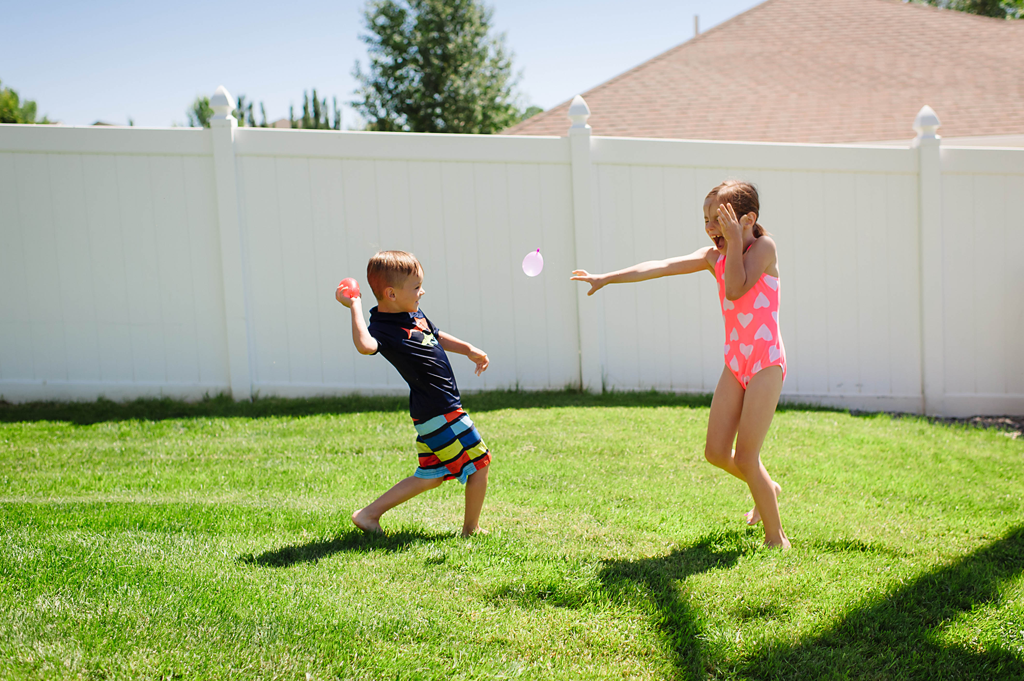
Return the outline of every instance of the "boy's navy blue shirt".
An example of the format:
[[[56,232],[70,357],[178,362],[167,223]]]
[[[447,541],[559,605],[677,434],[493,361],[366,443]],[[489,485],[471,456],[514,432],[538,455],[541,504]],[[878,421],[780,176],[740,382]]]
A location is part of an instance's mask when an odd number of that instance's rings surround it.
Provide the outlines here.
[[[384,313],[373,307],[370,311],[369,333],[378,343],[378,352],[396,368],[410,387],[410,413],[413,419],[424,420],[453,411],[461,406],[460,395],[448,357],[439,343],[439,330],[419,309],[414,313]]]

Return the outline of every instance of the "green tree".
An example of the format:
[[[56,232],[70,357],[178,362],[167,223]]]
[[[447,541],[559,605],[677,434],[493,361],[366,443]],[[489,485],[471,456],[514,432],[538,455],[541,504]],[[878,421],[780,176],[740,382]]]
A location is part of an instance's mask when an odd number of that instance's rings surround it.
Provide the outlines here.
[[[337,97],[333,98],[333,119],[328,109],[326,97],[320,100],[317,95],[317,91],[313,87],[311,96],[304,90],[303,95],[303,113],[301,118],[297,120],[294,117],[293,109],[289,110],[293,128],[312,129],[327,129],[340,130],[342,119],[341,113],[337,105]]]
[[[191,107],[187,113],[189,127],[210,127],[210,121],[214,113],[210,104],[209,97],[201,96],[196,98]]]
[[[920,3],[984,16],[1009,19],[1019,19],[1024,18],[1024,0],[914,0]]]
[[[518,77],[512,73],[512,53],[506,49],[504,34],[491,35],[490,24],[492,11],[477,0],[370,0],[364,12],[367,33],[359,37],[368,45],[369,62],[368,71],[364,73],[357,61],[353,74],[360,83],[353,106],[367,122],[367,129],[385,131],[476,133],[495,133],[522,119],[516,87]]]
[[[237,120],[239,127],[257,127],[253,112],[253,102],[246,102],[246,98],[244,94],[240,94],[237,99],[236,106],[231,115]]]
[[[523,112],[520,120],[526,120],[537,114],[541,113],[545,110],[543,108],[535,105],[528,106]]]
[[[252,102],[247,100],[245,94],[240,94],[237,99],[236,105],[231,115],[236,119],[239,127],[267,127],[265,110],[261,101],[260,107],[263,120],[261,124],[256,123]],[[210,121],[214,114],[208,97],[202,96],[196,98],[187,114],[190,127],[210,127]]]
[[[330,129],[341,130],[341,113],[337,105],[337,98],[333,98],[333,119],[327,105],[327,98],[319,99],[315,87],[311,97],[307,92],[303,92],[303,116],[296,120],[294,113],[294,108],[290,107],[291,128],[320,129]],[[254,111],[254,102],[248,100],[244,94],[239,94],[232,115],[237,121],[239,127],[269,127],[264,104],[260,102],[259,107],[262,120],[257,124]],[[197,97],[187,112],[189,127],[210,127],[210,122],[214,114],[208,97]]]
[[[36,101],[30,100],[21,101],[17,92],[7,87],[3,87],[0,80],[0,123],[29,124],[48,124],[53,123],[45,115],[41,120],[36,120],[37,112]]]

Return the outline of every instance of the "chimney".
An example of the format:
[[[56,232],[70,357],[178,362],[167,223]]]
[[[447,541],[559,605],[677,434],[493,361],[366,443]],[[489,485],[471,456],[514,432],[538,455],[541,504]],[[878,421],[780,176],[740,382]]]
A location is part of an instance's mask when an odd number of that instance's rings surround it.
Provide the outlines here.
[[[700,36],[699,19],[699,15],[694,15],[694,37]]]

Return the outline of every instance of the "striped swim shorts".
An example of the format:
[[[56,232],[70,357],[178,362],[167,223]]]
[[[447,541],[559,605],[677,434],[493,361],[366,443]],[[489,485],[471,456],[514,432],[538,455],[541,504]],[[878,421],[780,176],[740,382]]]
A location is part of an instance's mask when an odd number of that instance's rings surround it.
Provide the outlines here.
[[[469,476],[490,464],[490,453],[469,416],[460,408],[449,413],[421,421],[413,420],[417,434],[416,442],[419,464],[414,477],[429,479],[459,480],[464,485]]]

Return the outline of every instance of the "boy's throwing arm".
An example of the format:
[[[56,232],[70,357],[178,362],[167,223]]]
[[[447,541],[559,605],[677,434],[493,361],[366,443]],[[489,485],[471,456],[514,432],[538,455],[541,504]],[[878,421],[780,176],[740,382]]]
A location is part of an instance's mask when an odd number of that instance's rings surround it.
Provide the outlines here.
[[[339,291],[336,295],[338,302],[350,309],[353,341],[358,353],[365,355],[371,355],[378,351],[378,343],[369,333],[361,308],[361,296],[350,299],[345,296]]]

